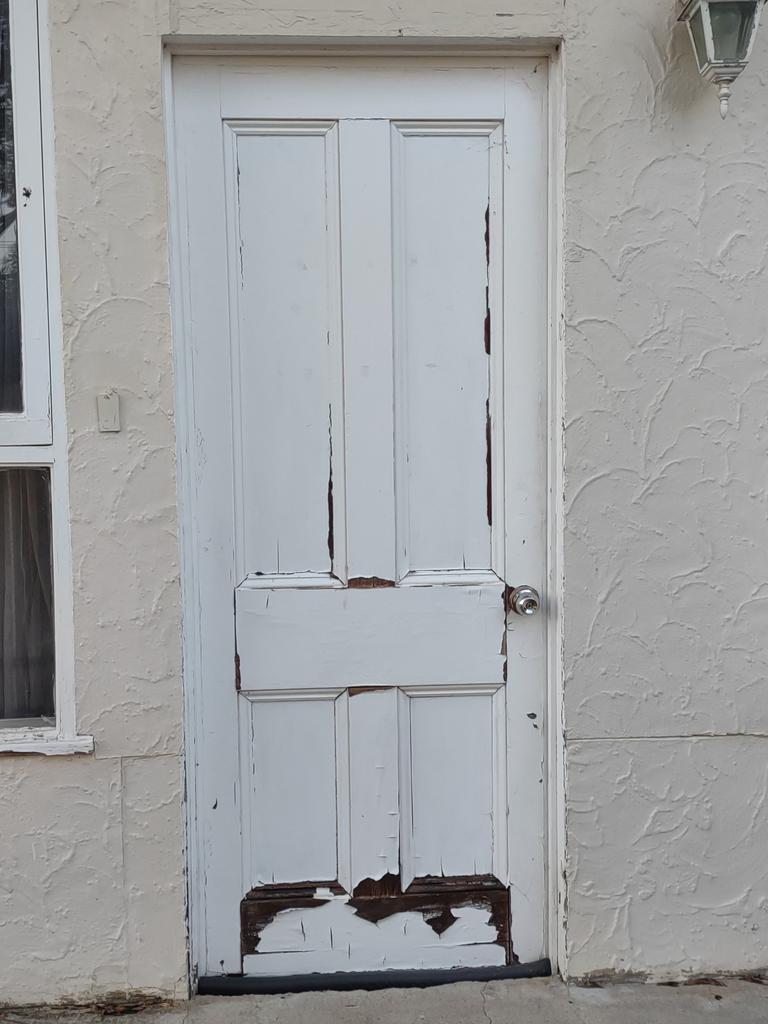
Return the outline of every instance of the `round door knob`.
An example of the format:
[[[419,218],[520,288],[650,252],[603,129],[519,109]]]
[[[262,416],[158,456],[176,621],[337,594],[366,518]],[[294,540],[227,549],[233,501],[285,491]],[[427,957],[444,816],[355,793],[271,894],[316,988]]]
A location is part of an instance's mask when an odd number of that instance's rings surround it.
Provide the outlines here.
[[[508,605],[508,609],[519,615],[528,616],[535,614],[540,609],[540,597],[538,591],[530,586],[524,585],[512,589],[509,595]]]

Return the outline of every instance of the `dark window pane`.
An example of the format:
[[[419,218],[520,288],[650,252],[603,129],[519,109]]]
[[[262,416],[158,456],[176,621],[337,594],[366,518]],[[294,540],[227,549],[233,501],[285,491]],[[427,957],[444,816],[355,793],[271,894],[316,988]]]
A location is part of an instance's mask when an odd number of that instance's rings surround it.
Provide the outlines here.
[[[9,0],[0,0],[0,412],[21,412],[23,407],[21,364],[22,358],[19,271],[16,212],[16,194],[11,83],[9,24]]]
[[[48,470],[28,468],[0,468],[0,631],[0,719],[54,717],[54,658],[50,478]]]

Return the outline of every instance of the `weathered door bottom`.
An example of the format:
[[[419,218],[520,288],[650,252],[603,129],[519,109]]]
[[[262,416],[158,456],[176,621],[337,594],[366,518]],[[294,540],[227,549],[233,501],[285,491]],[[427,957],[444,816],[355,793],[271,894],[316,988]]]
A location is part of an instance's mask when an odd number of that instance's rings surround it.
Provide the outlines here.
[[[457,949],[462,947],[462,960],[479,966],[508,965],[516,961],[511,942],[509,889],[491,875],[417,878],[403,891],[399,875],[389,874],[378,880],[368,879],[357,885],[351,895],[336,882],[265,886],[252,889],[241,902],[241,943],[244,972],[251,974],[282,974],[290,956],[290,967],[307,955],[330,971],[347,972],[374,967],[382,970],[425,966],[425,951],[431,967],[442,962],[447,968],[455,961]]]

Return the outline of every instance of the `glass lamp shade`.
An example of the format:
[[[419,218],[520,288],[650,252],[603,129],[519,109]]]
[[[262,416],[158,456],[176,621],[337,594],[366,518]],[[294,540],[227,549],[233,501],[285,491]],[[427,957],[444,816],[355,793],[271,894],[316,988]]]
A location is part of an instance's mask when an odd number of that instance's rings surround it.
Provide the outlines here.
[[[757,13],[757,4],[752,0],[725,0],[725,2],[710,3],[709,10],[714,48],[714,60],[720,62],[747,62],[754,23]]]
[[[707,41],[704,28],[702,8],[699,5],[694,12],[688,24],[696,58],[700,72],[703,70],[710,58],[708,52]]]
[[[730,85],[745,67],[750,57],[759,22],[764,0],[687,0],[679,20],[687,24],[700,73],[708,81],[720,86],[721,113],[726,116],[730,94]]]

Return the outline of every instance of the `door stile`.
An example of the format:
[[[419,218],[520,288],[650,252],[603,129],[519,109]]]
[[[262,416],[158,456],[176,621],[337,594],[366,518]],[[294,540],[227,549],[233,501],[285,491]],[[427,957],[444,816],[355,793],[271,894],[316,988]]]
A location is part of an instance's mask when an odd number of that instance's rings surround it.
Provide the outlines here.
[[[180,189],[181,202],[180,219],[187,229],[186,245],[180,247],[181,270],[184,281],[206,280],[206,290],[184,287],[186,324],[195,326],[189,337],[192,422],[186,442],[189,465],[191,512],[197,539],[207,556],[195,559],[195,605],[186,612],[194,617],[198,637],[199,701],[197,712],[198,761],[207,767],[198,777],[197,804],[205,890],[202,896],[205,944],[199,960],[210,970],[237,972],[241,966],[238,911],[242,885],[237,692],[235,686],[235,624],[232,601],[222,602],[220,595],[234,592],[234,487],[232,458],[209,457],[211,450],[232,452],[231,357],[227,327],[230,322],[228,277],[230,272],[225,232],[220,231],[227,214],[223,190],[212,189],[203,206],[195,193]],[[177,105],[178,167],[184,181],[194,166],[211,181],[224,180],[223,146],[217,77],[198,74],[197,69],[179,68],[175,88],[184,88],[184,102]]]
[[[547,410],[544,387],[547,359],[547,192],[547,77],[543,68],[533,68],[524,77],[507,71],[505,92],[504,197],[505,306],[504,311],[504,429],[506,441],[506,583],[512,586],[530,584],[541,589],[546,581]],[[546,762],[546,646],[547,596],[543,594],[543,612],[531,618],[508,614],[506,644],[508,659],[506,687],[508,764],[509,852],[510,899],[514,953],[523,963],[545,956],[546,858],[545,797]]]
[[[365,893],[385,879],[392,885],[400,874],[399,854],[400,846],[400,803],[404,794],[399,785],[398,768],[398,692],[396,688],[353,688],[348,689],[349,696],[351,857],[352,869],[350,894]]]

